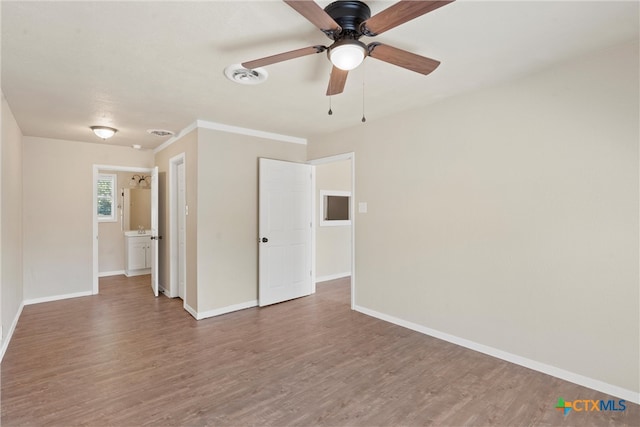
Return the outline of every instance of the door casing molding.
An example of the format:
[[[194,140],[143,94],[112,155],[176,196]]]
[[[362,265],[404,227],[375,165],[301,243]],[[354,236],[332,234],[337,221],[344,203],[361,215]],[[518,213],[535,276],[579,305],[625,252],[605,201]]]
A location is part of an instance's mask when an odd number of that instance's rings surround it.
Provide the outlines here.
[[[93,252],[92,257],[93,262],[92,275],[92,294],[95,295],[99,293],[99,248],[98,235],[99,233],[97,211],[97,192],[96,183],[99,175],[99,171],[120,172],[149,173],[153,172],[153,168],[132,167],[112,165],[107,165],[93,164],[93,171],[92,192],[93,196],[92,205],[93,243],[92,248]]]
[[[340,161],[351,160],[351,197],[349,209],[349,213],[351,220],[351,294],[351,309],[354,310],[356,306],[356,271],[355,256],[356,252],[355,235],[356,222],[355,209],[356,192],[355,169],[355,151],[311,160],[306,163],[316,166]],[[315,226],[314,228],[313,267],[315,273]],[[313,289],[315,293],[315,278],[314,276]]]
[[[180,278],[178,277],[179,271],[178,264],[180,256],[179,249],[178,222],[178,166],[182,163],[185,180],[185,207],[186,205],[186,155],[184,152],[169,158],[169,261],[169,266],[170,270],[169,279],[169,297],[179,297],[179,284]],[[185,286],[183,298],[183,306],[186,310],[187,293],[186,278],[184,278],[185,282]],[[185,229],[185,251],[187,238]],[[186,266],[182,267],[186,276]]]

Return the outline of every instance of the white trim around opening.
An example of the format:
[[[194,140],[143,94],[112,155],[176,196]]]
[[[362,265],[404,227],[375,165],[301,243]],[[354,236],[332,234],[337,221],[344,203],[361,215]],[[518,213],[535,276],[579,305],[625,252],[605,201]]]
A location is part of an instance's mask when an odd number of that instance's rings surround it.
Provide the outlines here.
[[[179,297],[180,271],[182,271],[182,280],[186,285],[186,264],[186,254],[184,253],[186,246],[186,231],[183,231],[184,235],[182,236],[184,243],[182,250],[180,248],[179,223],[180,215],[186,216],[186,195],[185,180],[179,180],[179,165],[183,166],[182,172],[186,180],[186,157],[185,153],[181,153],[169,159],[169,266],[170,270],[169,279],[169,297]],[[185,195],[184,205],[180,207],[179,198],[180,191],[183,191]],[[183,308],[187,309],[186,299],[187,286],[185,286],[183,297]],[[182,190],[179,187],[181,182],[183,186]],[[183,264],[181,270],[180,267],[181,262]]]
[[[92,205],[93,231],[93,243],[92,247],[93,251],[92,257],[93,261],[92,278],[92,294],[97,295],[99,292],[99,247],[98,236],[99,234],[97,208],[97,189],[96,184],[100,171],[150,173],[154,168],[131,167],[110,165],[93,164],[93,201]]]
[[[356,305],[356,270],[355,259],[356,251],[355,230],[356,226],[355,207],[356,190],[355,171],[355,152],[351,152],[310,160],[306,162],[314,166],[346,160],[351,160],[351,196],[349,210],[349,215],[351,219],[351,310],[355,309]],[[314,243],[314,258],[313,263],[314,275],[315,273],[315,241]],[[314,291],[315,289],[315,282],[314,284]]]

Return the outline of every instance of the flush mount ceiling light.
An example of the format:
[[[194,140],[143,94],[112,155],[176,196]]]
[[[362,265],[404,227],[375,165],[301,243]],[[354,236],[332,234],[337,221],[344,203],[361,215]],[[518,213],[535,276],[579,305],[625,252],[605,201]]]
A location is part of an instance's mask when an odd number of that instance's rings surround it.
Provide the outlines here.
[[[240,84],[249,85],[255,85],[264,82],[268,77],[267,71],[261,68],[249,69],[244,67],[240,64],[234,64],[225,68],[224,73],[227,79]]]
[[[105,126],[90,126],[91,130],[93,131],[95,135],[104,140],[108,139],[114,136],[114,135],[117,131],[117,129]]]
[[[344,39],[344,40],[334,43],[328,51],[329,58],[333,65],[341,70],[348,71],[355,69],[361,64],[365,57],[367,48],[365,44],[355,39]]]

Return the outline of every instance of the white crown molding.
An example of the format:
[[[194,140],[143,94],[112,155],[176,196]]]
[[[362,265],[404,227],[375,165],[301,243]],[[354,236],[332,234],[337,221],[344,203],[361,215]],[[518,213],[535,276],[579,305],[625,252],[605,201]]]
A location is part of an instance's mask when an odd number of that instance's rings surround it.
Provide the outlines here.
[[[153,150],[153,153],[156,154],[195,129],[205,129],[231,133],[284,142],[298,144],[307,145],[307,139],[293,136],[240,127],[214,122],[202,120],[196,120],[196,121],[180,131],[180,132]]]
[[[263,131],[247,128],[239,127],[213,122],[201,120],[197,120],[197,127],[200,128],[220,131],[251,136],[279,141],[305,145],[307,144],[307,139],[303,138],[280,134]]]
[[[177,133],[177,134],[170,138],[162,144],[154,149],[153,151],[154,155],[163,150],[178,140],[192,131],[197,128],[198,121],[195,121]]]

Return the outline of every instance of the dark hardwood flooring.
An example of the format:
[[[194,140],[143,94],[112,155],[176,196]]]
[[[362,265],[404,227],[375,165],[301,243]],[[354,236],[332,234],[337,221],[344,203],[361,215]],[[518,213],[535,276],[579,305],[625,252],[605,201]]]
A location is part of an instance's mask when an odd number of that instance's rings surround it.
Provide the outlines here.
[[[26,306],[1,366],[2,426],[177,426],[434,426],[493,425],[507,426],[540,425],[613,426],[640,425],[640,407],[628,402],[625,412],[570,412],[566,417],[554,407],[559,397],[566,399],[613,399],[612,397],[351,311],[348,279],[319,283],[316,295],[264,308],[253,308],[197,322],[182,309],[182,300],[152,296],[147,275],[135,278],[115,277],[100,279],[100,295]]]

